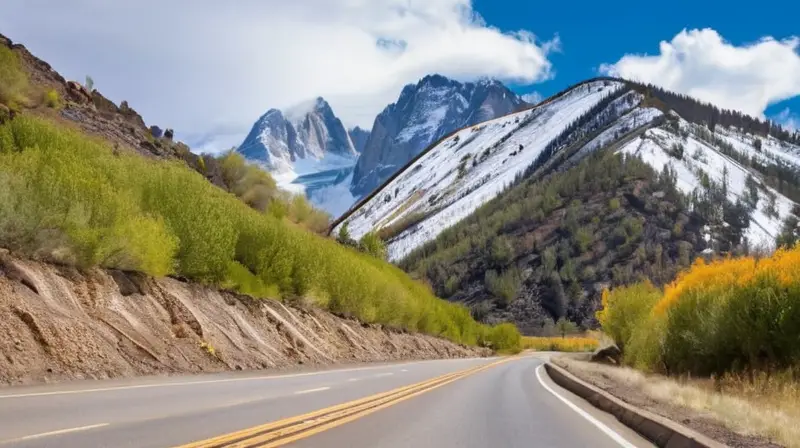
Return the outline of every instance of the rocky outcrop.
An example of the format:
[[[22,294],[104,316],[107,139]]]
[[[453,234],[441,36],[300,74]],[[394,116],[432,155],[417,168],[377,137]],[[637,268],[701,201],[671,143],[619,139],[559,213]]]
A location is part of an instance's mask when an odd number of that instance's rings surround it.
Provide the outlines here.
[[[0,345],[0,383],[19,384],[85,378],[105,378],[141,375],[257,369],[277,369],[301,364],[312,365],[353,362],[476,356],[483,352],[429,336],[406,333],[341,318],[312,307],[295,307],[273,300],[259,300],[172,279],[153,279],[140,274],[117,271],[93,270],[86,272],[24,260],[0,252]]]
[[[81,131],[101,138],[107,141],[117,150],[129,150],[149,157],[185,159],[184,153],[177,143],[156,140],[155,143],[143,118],[125,101],[118,106],[95,89],[90,91],[78,82],[66,80],[46,62],[36,57],[20,44],[13,44],[11,40],[0,34],[0,45],[5,45],[17,54],[33,92],[46,92],[55,91],[65,102],[59,113],[62,118],[75,124]],[[23,106],[22,113],[37,114],[38,101],[31,101]]]
[[[511,113],[525,106],[525,102],[498,81],[483,81],[476,83],[460,83],[436,74],[424,78],[415,85],[409,85],[404,88],[397,102],[390,105],[376,118],[369,137],[354,171],[351,190],[357,196],[364,196],[379,186],[394,173],[427,147],[454,130]]]
[[[357,126],[348,131],[349,135],[354,147],[355,151],[360,154],[365,148],[370,135],[370,131],[361,128]]]

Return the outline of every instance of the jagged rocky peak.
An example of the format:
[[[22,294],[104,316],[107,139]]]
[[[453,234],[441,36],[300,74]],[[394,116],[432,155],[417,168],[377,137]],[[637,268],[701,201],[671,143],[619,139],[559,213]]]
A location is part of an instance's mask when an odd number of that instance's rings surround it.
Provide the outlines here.
[[[262,163],[273,171],[282,172],[292,171],[296,162],[305,159],[321,160],[329,154],[355,159],[357,154],[349,135],[342,122],[335,114],[329,104],[323,98],[319,97],[290,108],[283,112],[277,109],[271,109],[257,120],[247,137],[239,148],[239,152],[250,160]]]
[[[365,195],[377,187],[424,149],[445,135],[457,129],[514,112],[527,104],[522,99],[498,81],[490,80],[464,83],[435,74],[424,77],[415,84],[410,84],[404,87],[397,102],[386,107],[376,119],[355,170],[351,189],[356,196]]]

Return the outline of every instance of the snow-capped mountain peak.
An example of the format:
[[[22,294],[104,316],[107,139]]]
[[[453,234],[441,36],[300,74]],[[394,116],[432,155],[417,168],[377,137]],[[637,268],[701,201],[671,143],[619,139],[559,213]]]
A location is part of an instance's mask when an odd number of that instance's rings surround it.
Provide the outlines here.
[[[459,128],[514,112],[526,104],[519,97],[496,80],[484,80],[474,83],[463,83],[435,74],[426,76],[416,83],[404,87],[396,103],[387,106],[375,120],[370,136],[362,152],[354,173],[352,191],[357,196],[367,194],[382,183],[424,149],[445,135]]]
[[[325,100],[319,97],[288,109],[284,113],[276,109],[271,109],[256,121],[251,131],[237,150],[250,160],[261,163],[273,172],[284,173],[293,171],[297,162],[301,160],[322,160],[329,154],[355,159],[357,154],[349,135],[342,123]]]

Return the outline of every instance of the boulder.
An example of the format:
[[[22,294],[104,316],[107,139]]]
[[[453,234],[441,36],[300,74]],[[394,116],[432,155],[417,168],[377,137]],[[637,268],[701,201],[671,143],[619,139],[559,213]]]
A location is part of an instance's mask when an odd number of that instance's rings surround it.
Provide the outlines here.
[[[166,129],[164,132],[164,138],[168,140],[172,140],[174,137],[174,131],[171,129]]]
[[[92,94],[82,85],[80,83],[73,81],[67,81],[66,85],[68,95],[72,101],[81,104],[88,104],[93,102]]]
[[[155,138],[161,138],[163,135],[163,130],[159,127],[155,125],[153,125],[149,127],[151,135]]]
[[[621,364],[622,358],[622,353],[619,348],[615,345],[611,345],[606,347],[599,349],[595,351],[591,358],[591,362],[599,363],[604,364],[617,365]]]

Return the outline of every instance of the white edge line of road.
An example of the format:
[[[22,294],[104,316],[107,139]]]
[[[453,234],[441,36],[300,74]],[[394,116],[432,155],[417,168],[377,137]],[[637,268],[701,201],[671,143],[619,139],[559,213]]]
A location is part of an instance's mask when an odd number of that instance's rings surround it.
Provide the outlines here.
[[[242,378],[231,378],[225,379],[159,383],[87,389],[83,389],[28,393],[18,394],[0,395],[0,400],[4,399],[77,394],[124,390],[140,389],[162,387],[186,386],[245,381],[251,381],[270,380],[299,377],[321,375],[325,374],[383,369],[396,368],[398,365],[385,365],[381,366],[328,370],[295,374],[277,375],[272,375]],[[464,358],[449,361],[464,361],[487,360],[492,358]],[[419,361],[408,363],[404,363],[399,365],[410,365],[438,361],[436,360],[431,360],[427,361]]]
[[[545,389],[580,415],[618,443],[625,448],[636,448],[636,446],[629,442],[622,436],[570,401],[558,393],[545,383],[541,375],[544,366],[540,365],[536,370],[536,375],[539,382]]]
[[[82,431],[108,426],[110,423],[101,423],[97,424],[79,427],[65,429],[30,435],[9,440],[0,441],[0,444],[4,444],[8,443],[19,442],[33,439],[63,434],[75,432]]]

